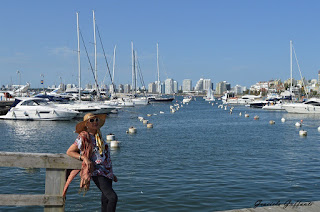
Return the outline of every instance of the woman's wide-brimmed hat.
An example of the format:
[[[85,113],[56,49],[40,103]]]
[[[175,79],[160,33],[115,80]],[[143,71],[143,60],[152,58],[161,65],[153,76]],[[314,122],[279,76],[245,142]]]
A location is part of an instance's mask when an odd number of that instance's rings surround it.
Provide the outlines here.
[[[99,128],[100,128],[104,125],[105,121],[107,115],[105,114],[97,114],[87,113],[84,117],[82,122],[81,122],[76,125],[76,129],[75,132],[77,133],[81,133],[81,132],[86,130],[86,124],[89,119],[93,118],[97,118],[99,119],[98,124]]]

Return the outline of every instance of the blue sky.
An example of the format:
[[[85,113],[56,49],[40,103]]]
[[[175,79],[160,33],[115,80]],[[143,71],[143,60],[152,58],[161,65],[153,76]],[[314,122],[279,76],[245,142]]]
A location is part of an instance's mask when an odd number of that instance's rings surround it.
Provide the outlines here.
[[[307,79],[317,78],[317,73],[320,68],[320,21],[319,17],[320,1],[255,0],[134,0],[77,1],[73,0],[63,1],[13,1],[3,1],[0,10],[0,71],[1,75],[0,84],[18,84],[17,70],[21,71],[21,83],[30,82],[32,87],[40,87],[41,74],[43,74],[45,86],[62,83],[77,83],[78,67],[77,55],[76,12],[79,12],[80,26],[92,64],[94,51],[93,40],[92,10],[95,10],[96,20],[108,60],[111,66],[114,45],[117,45],[115,83],[131,83],[131,41],[133,41],[145,82],[149,83],[156,80],[156,43],[159,43],[161,79],[172,78],[181,85],[183,79],[193,79],[193,87],[200,77],[213,79],[214,84],[226,80],[233,86],[237,84],[248,86],[257,82],[273,79],[286,80],[290,75],[289,41],[293,40],[302,73]],[[82,84],[93,83],[93,79],[82,43],[81,46]],[[98,59],[98,82],[104,81],[107,69],[99,39],[97,43]],[[296,64],[294,64],[294,78],[300,78]],[[110,84],[108,75],[104,82]]]

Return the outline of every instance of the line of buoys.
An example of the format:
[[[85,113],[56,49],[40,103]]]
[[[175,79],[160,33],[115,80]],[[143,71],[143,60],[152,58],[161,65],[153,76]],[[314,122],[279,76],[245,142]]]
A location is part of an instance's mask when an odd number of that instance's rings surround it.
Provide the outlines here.
[[[271,125],[275,124],[275,121],[274,120],[270,120],[269,123]]]
[[[115,140],[115,135],[111,133],[106,136],[106,140],[109,141]]]
[[[115,139],[115,135],[111,133],[107,135],[106,138],[107,142],[110,143],[110,147],[113,148],[119,148],[120,146],[120,141],[116,141]]]
[[[128,133],[132,134],[137,133],[137,129],[132,126],[128,129],[127,133]]]
[[[113,148],[119,148],[120,146],[120,141],[112,140],[110,143],[110,147]]]
[[[301,127],[302,124],[298,122],[296,122],[295,125],[297,127]]]
[[[147,120],[143,120],[143,124],[148,124],[149,121]]]
[[[307,131],[305,130],[300,130],[299,133],[300,136],[307,136]]]

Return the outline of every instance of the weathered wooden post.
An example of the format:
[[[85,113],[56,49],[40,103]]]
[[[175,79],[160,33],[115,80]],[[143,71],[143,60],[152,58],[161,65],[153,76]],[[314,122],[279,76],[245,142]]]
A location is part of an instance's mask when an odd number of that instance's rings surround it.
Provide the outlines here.
[[[15,195],[7,194],[0,194],[0,205],[13,206],[32,206],[30,205],[44,206],[44,212],[64,212],[65,201],[62,196],[63,190],[66,180],[66,169],[80,169],[82,162],[70,157],[65,154],[56,154],[34,153],[8,152],[0,152],[0,167],[11,167],[34,168],[46,168],[45,191],[45,195],[29,195],[13,194]]]

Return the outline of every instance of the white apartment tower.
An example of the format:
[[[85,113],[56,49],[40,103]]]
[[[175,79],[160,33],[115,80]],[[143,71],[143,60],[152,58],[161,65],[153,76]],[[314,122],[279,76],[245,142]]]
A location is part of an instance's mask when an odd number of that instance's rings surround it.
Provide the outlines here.
[[[183,92],[188,92],[192,91],[192,80],[190,79],[184,79],[183,82],[182,88]]]
[[[171,78],[165,80],[165,94],[173,94],[173,90],[174,86],[173,79],[169,79]]]

